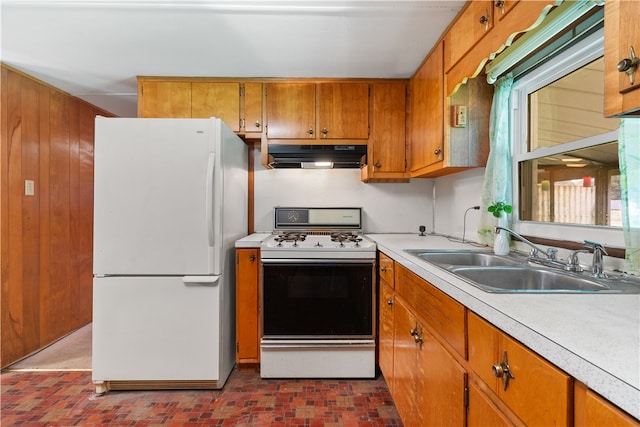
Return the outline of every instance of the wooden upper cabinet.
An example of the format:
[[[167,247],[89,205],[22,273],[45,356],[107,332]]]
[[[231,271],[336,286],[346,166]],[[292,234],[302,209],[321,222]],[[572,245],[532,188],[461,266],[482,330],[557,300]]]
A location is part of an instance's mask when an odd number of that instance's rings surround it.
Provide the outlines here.
[[[240,84],[233,82],[193,82],[191,85],[191,117],[196,118],[204,118],[215,117],[219,118],[230,128],[235,132],[240,132]]]
[[[191,117],[191,82],[177,81],[141,81],[138,87],[138,116],[145,118],[187,118]]]
[[[316,144],[320,140],[363,140],[363,144],[369,139],[369,84],[353,82],[329,83],[290,82],[286,83],[266,83],[266,101],[267,135],[268,139],[288,139],[315,140]]]
[[[406,128],[406,83],[377,83],[372,85],[372,133],[368,148],[367,181],[372,182],[379,180],[408,179],[407,169]]]
[[[496,25],[504,18],[507,14],[520,0],[497,0],[493,2],[494,18]]]
[[[369,83],[320,83],[318,87],[318,138],[325,139],[369,139]]]
[[[476,376],[486,383],[496,396],[527,425],[553,426],[568,426],[572,420],[571,414],[572,380],[568,375],[488,323],[470,311],[468,315],[468,336],[469,364]],[[499,368],[513,375],[505,385],[503,378],[495,375]]]
[[[465,8],[456,20],[447,33],[444,40],[445,46],[444,67],[447,72],[454,65],[493,28],[494,6],[492,0],[476,0],[467,2]]]
[[[409,126],[410,160],[410,171],[412,177],[420,176],[425,168],[443,160],[444,100],[443,44],[439,43],[430,54],[410,82],[410,122]]]
[[[316,139],[316,83],[267,83],[266,88],[266,134],[269,139]]]
[[[635,83],[631,83],[629,75],[625,72],[619,72],[617,66],[622,60],[631,60],[630,49],[633,48],[636,58],[640,58],[640,25],[637,20],[640,15],[640,2],[627,0],[607,0],[604,7],[605,11],[605,101],[604,112],[605,116],[640,115],[640,66],[636,67],[633,75]]]
[[[243,84],[242,95],[244,99],[243,106],[244,104],[244,109],[242,113],[241,126],[241,130],[247,134],[262,133],[263,127],[262,121],[263,109],[263,83],[247,82]]]

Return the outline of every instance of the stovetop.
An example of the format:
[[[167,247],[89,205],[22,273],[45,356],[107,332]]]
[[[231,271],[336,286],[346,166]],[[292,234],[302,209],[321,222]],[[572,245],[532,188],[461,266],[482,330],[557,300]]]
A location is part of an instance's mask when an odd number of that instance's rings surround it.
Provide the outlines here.
[[[376,246],[374,242],[362,235],[361,228],[361,219],[362,213],[360,208],[275,208],[274,216],[276,229],[274,235],[264,241],[261,246],[261,258],[268,258],[296,259],[305,258],[360,258],[364,259],[375,258]]]

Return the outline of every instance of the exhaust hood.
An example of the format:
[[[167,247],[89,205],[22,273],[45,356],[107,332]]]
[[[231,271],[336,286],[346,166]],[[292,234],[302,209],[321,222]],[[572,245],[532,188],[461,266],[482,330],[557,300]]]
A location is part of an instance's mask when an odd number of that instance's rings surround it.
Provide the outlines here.
[[[366,163],[367,145],[299,145],[277,144],[268,144],[268,149],[269,165],[274,168],[359,168]]]

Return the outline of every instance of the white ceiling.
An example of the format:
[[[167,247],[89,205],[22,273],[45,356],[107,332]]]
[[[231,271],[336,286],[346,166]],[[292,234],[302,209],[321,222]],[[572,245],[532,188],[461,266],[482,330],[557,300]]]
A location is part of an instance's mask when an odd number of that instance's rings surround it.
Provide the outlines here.
[[[464,1],[415,0],[411,1],[357,0],[340,1],[302,0],[293,1],[242,0],[0,0],[1,30],[1,61],[91,103],[123,117],[134,117],[136,113],[137,76],[280,77],[338,77],[405,78],[411,76],[444,30],[463,6]]]

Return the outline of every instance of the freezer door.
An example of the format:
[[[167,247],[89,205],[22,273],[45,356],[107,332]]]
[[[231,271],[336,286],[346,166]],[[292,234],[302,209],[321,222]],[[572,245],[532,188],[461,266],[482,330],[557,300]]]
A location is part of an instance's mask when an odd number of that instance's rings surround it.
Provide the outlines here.
[[[221,292],[220,275],[199,278],[193,277],[123,277],[94,279],[93,341],[92,364],[94,382],[136,380],[160,381],[185,380],[225,380],[231,367],[221,370],[220,363],[221,346],[230,347],[230,343],[222,343],[220,339],[228,334],[221,332],[220,307]]]
[[[176,275],[221,274],[218,262],[213,261],[219,255],[214,245],[212,232],[214,207],[213,191],[215,175],[213,168],[215,164],[213,125],[215,119],[140,119],[96,118],[95,156],[94,273],[98,275]]]

